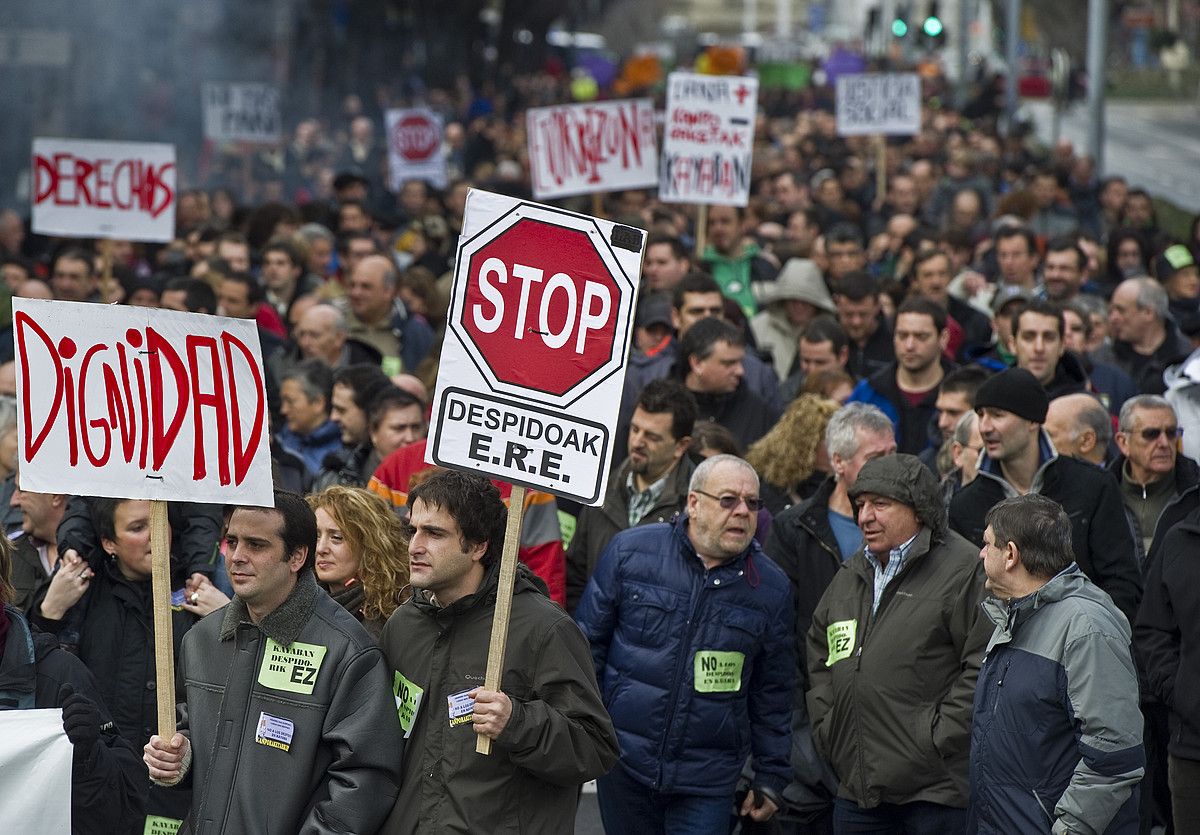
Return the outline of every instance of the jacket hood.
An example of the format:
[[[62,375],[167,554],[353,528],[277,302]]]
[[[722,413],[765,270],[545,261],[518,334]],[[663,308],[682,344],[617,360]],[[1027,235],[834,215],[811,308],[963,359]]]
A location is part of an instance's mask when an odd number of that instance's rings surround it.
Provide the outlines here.
[[[819,269],[814,262],[808,259],[793,258],[786,263],[774,282],[765,283],[762,290],[760,304],[764,306],[786,300],[797,300],[806,302],[821,310],[835,314],[836,308]]]
[[[853,501],[866,492],[890,498],[912,507],[921,523],[930,530],[932,541],[944,541],[947,529],[947,517],[938,482],[932,473],[916,456],[905,454],[894,454],[870,460],[861,469],[853,487],[847,491]]]

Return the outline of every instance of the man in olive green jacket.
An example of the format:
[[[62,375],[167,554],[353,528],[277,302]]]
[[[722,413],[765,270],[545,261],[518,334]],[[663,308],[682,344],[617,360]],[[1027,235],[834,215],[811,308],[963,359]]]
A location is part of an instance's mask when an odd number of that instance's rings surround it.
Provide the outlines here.
[[[882,831],[961,832],[965,824],[970,726],[974,688],[991,625],[980,615],[985,583],[976,548],[948,529],[935,478],[915,456],[901,454],[876,459],[865,463],[850,493],[866,543],[835,576],[818,605],[807,638],[810,685],[808,701],[816,746],[832,765],[840,784],[834,811],[835,832],[868,825]]]
[[[573,830],[580,784],[606,773],[618,758],[616,735],[599,696],[588,643],[572,620],[538,587],[536,578],[522,567],[517,576],[500,691],[486,690],[483,685],[497,589],[506,512],[495,487],[481,476],[441,470],[413,489],[409,496],[411,581],[415,596],[390,617],[380,642],[394,674],[394,688],[402,730],[408,740],[401,760],[401,791],[383,832],[387,835],[489,832],[556,835]],[[476,753],[477,732],[493,740],[490,756]]]

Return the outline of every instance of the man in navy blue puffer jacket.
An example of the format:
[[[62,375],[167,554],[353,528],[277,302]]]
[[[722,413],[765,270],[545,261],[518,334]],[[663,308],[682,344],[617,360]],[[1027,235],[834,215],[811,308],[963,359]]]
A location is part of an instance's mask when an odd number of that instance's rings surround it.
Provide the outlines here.
[[[606,831],[626,833],[729,833],[732,823],[734,790],[747,756],[752,756],[756,780],[738,812],[761,822],[772,817],[790,777],[790,725],[794,680],[791,600],[787,577],[753,542],[759,498],[757,476],[749,465],[732,455],[710,457],[697,468],[689,486],[686,515],[673,524],[653,524],[621,532],[610,543],[584,593],[575,617],[590,643],[604,701],[617,732],[621,755],[619,765],[599,781],[599,803]]]

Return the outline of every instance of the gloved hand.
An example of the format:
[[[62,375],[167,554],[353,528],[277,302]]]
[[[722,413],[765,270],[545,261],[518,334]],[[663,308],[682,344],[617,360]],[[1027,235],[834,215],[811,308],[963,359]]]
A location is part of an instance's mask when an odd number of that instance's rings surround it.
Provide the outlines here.
[[[98,705],[84,694],[76,692],[71,684],[63,684],[59,692],[59,701],[62,706],[64,729],[75,750],[75,761],[78,763],[86,760],[99,740],[101,732],[101,717]]]

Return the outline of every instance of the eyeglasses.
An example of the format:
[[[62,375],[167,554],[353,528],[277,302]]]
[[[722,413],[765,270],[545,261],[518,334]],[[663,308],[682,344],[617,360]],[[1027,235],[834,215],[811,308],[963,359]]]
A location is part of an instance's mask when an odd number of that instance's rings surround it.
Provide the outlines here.
[[[1147,442],[1154,442],[1159,438],[1160,434],[1165,434],[1168,441],[1173,441],[1181,437],[1184,431],[1182,427],[1148,427],[1143,429],[1138,433],[1143,440]]]
[[[756,513],[765,506],[765,501],[758,497],[742,496],[730,494],[718,496],[699,489],[691,491],[706,496],[717,501],[721,508],[728,511],[732,511],[737,507],[739,503],[744,502],[749,512]]]

